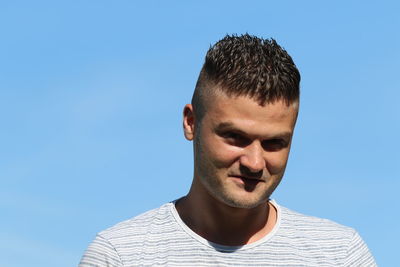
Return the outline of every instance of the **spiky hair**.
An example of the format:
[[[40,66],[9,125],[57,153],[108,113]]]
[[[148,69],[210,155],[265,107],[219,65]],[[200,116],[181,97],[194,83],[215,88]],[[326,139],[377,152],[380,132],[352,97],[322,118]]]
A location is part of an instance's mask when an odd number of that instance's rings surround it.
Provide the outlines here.
[[[262,105],[274,102],[278,100],[282,100],[288,104],[298,101],[300,92],[299,93],[300,74],[291,57],[274,39],[263,39],[247,34],[239,36],[235,35],[228,35],[211,47],[206,54],[205,61],[199,76],[192,102],[199,102],[195,98],[200,97],[205,87],[212,87],[222,91],[229,96],[247,96],[256,100]]]

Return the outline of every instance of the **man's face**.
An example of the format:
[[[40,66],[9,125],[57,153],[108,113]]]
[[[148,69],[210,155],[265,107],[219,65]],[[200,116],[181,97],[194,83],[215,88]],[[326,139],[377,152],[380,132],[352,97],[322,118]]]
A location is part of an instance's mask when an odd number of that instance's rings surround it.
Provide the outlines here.
[[[229,97],[224,94],[219,94],[212,97],[205,105],[205,110],[201,122],[197,121],[193,114],[192,105],[185,106],[184,119],[185,135],[187,139],[194,141],[194,168],[195,190],[204,196],[209,195],[229,206],[239,208],[252,208],[266,202],[281,180],[287,163],[293,133],[298,110],[297,102],[289,106],[280,101],[262,106],[252,99],[247,97]]]

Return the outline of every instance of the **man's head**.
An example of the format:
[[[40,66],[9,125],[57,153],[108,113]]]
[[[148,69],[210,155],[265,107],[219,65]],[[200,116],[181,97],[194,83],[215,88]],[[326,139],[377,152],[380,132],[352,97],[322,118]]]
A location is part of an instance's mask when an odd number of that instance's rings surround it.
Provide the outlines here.
[[[186,105],[184,111],[184,127],[186,139],[194,141],[194,180],[191,191],[203,197],[210,196],[229,206],[240,208],[252,208],[266,202],[282,178],[287,162],[298,109],[300,75],[290,56],[273,40],[266,40],[247,35],[240,36],[227,36],[209,49],[199,77],[191,104]]]
[[[272,103],[278,100],[282,100],[288,105],[299,101],[299,92],[300,74],[289,54],[272,39],[263,39],[246,34],[241,36],[227,36],[218,42],[208,50],[205,58],[205,62],[201,70],[195,89],[192,100],[192,104],[197,117],[201,119],[203,114],[206,109],[207,102],[216,94],[222,92],[231,97],[240,96],[246,96],[253,99],[263,105]]]

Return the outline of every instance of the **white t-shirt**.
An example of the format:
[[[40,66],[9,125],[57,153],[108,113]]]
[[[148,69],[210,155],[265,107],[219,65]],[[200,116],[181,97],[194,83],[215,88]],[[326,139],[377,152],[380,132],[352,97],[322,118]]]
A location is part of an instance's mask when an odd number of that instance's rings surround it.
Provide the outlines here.
[[[377,266],[366,245],[356,231],[328,220],[303,215],[280,206],[272,201],[277,210],[277,221],[272,231],[260,240],[243,246],[224,246],[210,242],[195,233],[181,220],[175,208],[174,202],[167,203],[160,207],[118,224],[106,230],[99,233],[84,254],[79,265],[80,267],[97,266],[194,266],[305,266]]]

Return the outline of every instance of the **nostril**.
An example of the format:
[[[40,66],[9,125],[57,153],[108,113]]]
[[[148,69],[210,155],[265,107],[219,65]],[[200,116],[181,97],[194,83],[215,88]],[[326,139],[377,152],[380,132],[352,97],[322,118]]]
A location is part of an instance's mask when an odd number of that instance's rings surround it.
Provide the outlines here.
[[[257,173],[263,170],[265,166],[265,162],[263,158],[261,157],[255,156],[253,157],[249,155],[245,155],[241,157],[240,161],[240,165],[247,169],[248,171],[252,173]]]
[[[263,175],[263,169],[259,170],[252,170],[249,168],[243,165],[240,165],[240,171],[242,175],[247,177],[250,178],[258,179],[262,177]]]

